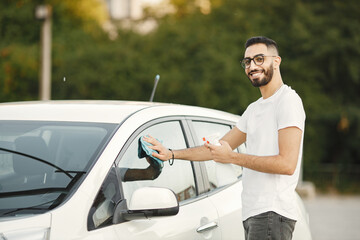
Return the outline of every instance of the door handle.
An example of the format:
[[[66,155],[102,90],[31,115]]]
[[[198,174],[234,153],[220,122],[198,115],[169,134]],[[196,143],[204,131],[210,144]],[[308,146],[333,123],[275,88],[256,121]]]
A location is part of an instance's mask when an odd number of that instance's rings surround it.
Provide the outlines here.
[[[201,226],[195,230],[199,233],[203,233],[202,232],[211,230],[217,227],[218,227],[218,226],[217,222],[211,222],[206,224],[202,226]]]

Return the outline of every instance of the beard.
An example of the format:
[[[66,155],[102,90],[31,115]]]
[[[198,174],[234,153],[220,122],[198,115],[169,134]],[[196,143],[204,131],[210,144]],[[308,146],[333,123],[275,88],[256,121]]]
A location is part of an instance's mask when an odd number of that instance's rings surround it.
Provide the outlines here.
[[[255,78],[252,80],[250,76],[250,74],[253,72],[249,72],[249,74],[247,75],[250,81],[254,87],[259,87],[267,85],[272,79],[273,75],[273,64],[271,64],[269,68],[263,70],[264,74],[264,77],[260,79],[261,78]]]

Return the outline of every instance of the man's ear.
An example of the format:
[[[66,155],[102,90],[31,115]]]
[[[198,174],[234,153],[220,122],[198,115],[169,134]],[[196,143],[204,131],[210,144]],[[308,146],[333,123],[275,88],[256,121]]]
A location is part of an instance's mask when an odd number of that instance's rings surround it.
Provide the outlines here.
[[[274,69],[278,69],[281,63],[281,59],[282,60],[280,56],[278,56],[274,58]]]

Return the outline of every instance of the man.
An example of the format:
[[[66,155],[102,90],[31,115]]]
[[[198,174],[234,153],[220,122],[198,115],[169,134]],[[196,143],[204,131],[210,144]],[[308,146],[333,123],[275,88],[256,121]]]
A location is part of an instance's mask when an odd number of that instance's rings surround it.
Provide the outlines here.
[[[153,144],[153,149],[159,152],[152,155],[162,160],[168,160],[173,158],[197,161],[214,159],[215,162],[236,164],[244,167],[243,174],[243,191],[242,196],[243,216],[243,223],[245,231],[246,239],[291,239],[297,218],[297,212],[295,204],[295,188],[298,181],[302,151],[304,130],[305,114],[301,100],[295,91],[283,83],[280,71],[281,60],[276,42],[266,37],[253,37],[246,41],[244,58],[241,62],[249,79],[254,86],[260,89],[262,97],[248,106],[236,126],[231,130],[220,140],[221,146],[207,144],[198,147],[180,150],[173,150],[167,149],[152,137],[144,139]],[[231,151],[246,141],[247,155]]]

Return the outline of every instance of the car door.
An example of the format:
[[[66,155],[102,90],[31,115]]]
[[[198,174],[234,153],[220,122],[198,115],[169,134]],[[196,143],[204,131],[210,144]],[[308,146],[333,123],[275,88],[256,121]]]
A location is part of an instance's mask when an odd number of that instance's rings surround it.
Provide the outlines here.
[[[103,193],[97,197],[101,200],[94,202],[100,202],[89,215],[90,228],[94,233],[101,232],[111,235],[113,232],[117,237],[112,239],[188,239],[221,239],[221,231],[217,228],[218,220],[218,215],[216,209],[210,200],[204,195],[199,194],[199,188],[202,184],[202,177],[198,167],[198,163],[182,160],[175,160],[172,164],[165,162],[159,172],[149,171],[151,166],[146,158],[140,157],[138,153],[139,148],[139,138],[144,135],[150,135],[158,139],[163,142],[165,147],[177,149],[185,148],[189,145],[185,134],[186,128],[181,121],[174,119],[162,119],[147,124],[138,129],[130,138],[123,148],[116,161],[116,166],[113,170],[119,174],[120,186],[117,187],[121,198],[130,201],[133,192],[139,188],[153,186],[158,187],[162,187],[170,189],[175,193],[180,205],[178,214],[174,216],[160,217],[127,221],[117,224],[111,224],[113,208],[117,193],[112,190],[117,188],[116,183],[108,189],[104,187]],[[96,210],[102,204],[106,204],[105,210]],[[106,198],[110,200],[104,203]]]
[[[231,164],[222,164],[211,161],[206,161],[201,164],[204,164],[208,182],[208,191],[207,193],[211,202],[213,203],[217,210],[219,215],[219,226],[223,239],[229,240],[234,239],[244,239],[244,232],[242,222],[242,210],[241,201],[242,183],[241,185],[242,168],[239,166]],[[231,123],[219,121],[210,121],[206,119],[193,119],[191,122],[192,129],[195,134],[196,143],[203,144],[203,137],[207,138],[209,136],[217,136],[220,138],[228,132],[231,128]],[[245,152],[245,146],[242,144],[239,148],[234,150],[235,151]]]

